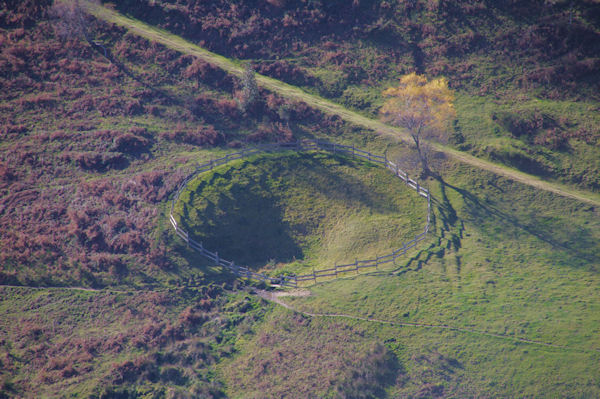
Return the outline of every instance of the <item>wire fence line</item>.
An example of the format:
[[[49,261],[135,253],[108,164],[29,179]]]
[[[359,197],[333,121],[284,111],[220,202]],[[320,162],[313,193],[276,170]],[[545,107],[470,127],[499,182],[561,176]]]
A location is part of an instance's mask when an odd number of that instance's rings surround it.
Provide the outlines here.
[[[425,239],[430,227],[431,197],[429,190],[421,185],[418,181],[410,178],[408,174],[400,169],[398,165],[387,159],[386,155],[377,155],[352,146],[344,145],[318,140],[304,140],[288,143],[277,143],[260,145],[229,154],[201,165],[180,184],[173,198],[170,209],[169,220],[176,234],[187,243],[189,247],[193,249],[217,265],[224,267],[238,276],[244,278],[262,281],[269,284],[290,287],[298,287],[298,283],[309,281],[317,282],[318,278],[329,277],[351,272],[358,274],[360,269],[371,268],[376,268],[381,265],[393,262],[399,257],[404,255],[419,242]],[[410,188],[414,190],[427,201],[427,220],[423,231],[397,249],[385,255],[376,257],[372,259],[358,260],[350,264],[338,265],[328,269],[314,270],[311,274],[299,275],[291,274],[274,277],[252,271],[247,267],[235,264],[234,260],[226,260],[220,257],[217,251],[213,252],[207,249],[200,243],[191,238],[188,232],[181,228],[174,215],[175,205],[183,191],[191,180],[195,179],[198,175],[235,160],[246,158],[256,154],[281,151],[285,150],[304,151],[316,151],[320,150],[332,153],[340,153],[367,160],[384,166],[390,170]]]

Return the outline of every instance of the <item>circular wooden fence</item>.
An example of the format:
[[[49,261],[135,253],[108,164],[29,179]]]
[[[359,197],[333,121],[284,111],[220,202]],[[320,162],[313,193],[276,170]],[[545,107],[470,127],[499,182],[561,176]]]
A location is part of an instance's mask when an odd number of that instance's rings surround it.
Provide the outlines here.
[[[312,281],[316,282],[318,278],[328,277],[354,271],[358,273],[360,269],[373,268],[395,261],[399,257],[404,255],[419,242],[425,239],[430,227],[431,197],[428,189],[420,185],[418,181],[412,179],[394,163],[389,160],[384,156],[374,154],[354,147],[317,140],[304,140],[291,143],[268,144],[242,150],[211,161],[200,166],[179,185],[171,204],[169,219],[177,235],[185,241],[188,246],[216,264],[224,267],[240,277],[262,281],[270,284],[291,287],[297,287],[299,282]],[[271,277],[261,273],[257,273],[244,266],[236,264],[233,260],[226,260],[221,258],[216,251],[212,252],[189,236],[189,233],[180,227],[178,222],[174,215],[175,204],[188,183],[202,173],[234,160],[246,158],[256,154],[284,150],[307,151],[321,150],[333,153],[341,153],[364,159],[374,163],[380,164],[391,170],[407,187],[414,190],[427,201],[427,219],[423,231],[415,236],[411,241],[405,243],[399,248],[387,254],[373,259],[357,260],[353,263],[342,265],[336,265],[332,268],[317,270],[305,275],[281,275],[277,277]]]

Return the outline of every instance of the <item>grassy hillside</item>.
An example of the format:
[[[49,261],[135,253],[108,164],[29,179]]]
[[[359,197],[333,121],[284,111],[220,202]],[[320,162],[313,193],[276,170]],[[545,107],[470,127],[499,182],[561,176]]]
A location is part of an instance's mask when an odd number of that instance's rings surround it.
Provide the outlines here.
[[[452,87],[460,94],[457,98],[458,117],[452,144],[475,155],[490,159],[548,179],[554,179],[598,192],[600,124],[597,117],[600,104],[597,76],[600,72],[600,6],[594,1],[523,2],[497,1],[492,2],[424,1],[411,2],[366,0],[352,2],[244,1],[231,8],[227,1],[201,2],[131,0],[117,4],[118,9],[190,39],[211,50],[224,55],[251,61],[259,72],[299,86],[375,117],[382,102],[381,91],[393,84],[399,75],[413,71],[433,76],[447,76]]]
[[[600,356],[598,292],[600,260],[600,221],[598,209],[536,191],[519,184],[462,166],[447,165],[445,181],[434,185],[436,234],[434,242],[395,272],[379,272],[312,286],[308,297],[281,297],[285,302],[304,312],[373,318],[394,323],[420,324],[427,326],[391,325],[342,318],[338,316],[309,318],[312,323],[344,326],[350,336],[382,341],[398,360],[395,376],[386,378],[388,397],[594,397],[598,395],[600,376],[596,366]],[[274,342],[286,341],[287,333],[273,327],[278,321],[266,322],[255,339],[242,345],[242,350],[229,367],[257,374],[269,397],[277,397],[282,387],[277,381],[298,378],[297,369],[248,367]],[[295,364],[320,341],[317,333],[292,349],[280,350],[280,364]],[[234,397],[242,397],[247,385],[230,376],[228,367],[223,374]],[[296,327],[297,335],[307,334],[306,329]],[[293,397],[294,387],[287,387],[287,394]]]
[[[600,252],[600,209],[446,159],[437,159],[443,180],[428,180],[434,194],[434,227],[427,241],[390,269],[317,284],[307,297],[281,297],[304,315],[267,302],[250,293],[256,286],[216,268],[190,251],[171,230],[166,215],[173,189],[197,164],[241,146],[311,137],[353,144],[403,161],[411,150],[389,139],[262,90],[258,102],[244,114],[235,103],[241,83],[224,71],[90,17],[89,29],[108,51],[79,39],[59,40],[48,18],[47,2],[3,2],[0,11],[0,383],[0,397],[160,398],[245,397],[596,397],[600,395],[598,280]],[[595,189],[597,160],[596,51],[597,5],[590,3],[542,5],[532,4],[424,2],[297,2],[285,1],[218,3],[207,13],[206,3],[119,2],[119,6],[175,31],[197,36],[207,47],[241,58],[253,58],[257,68],[373,115],[380,90],[401,73],[416,69],[431,75],[464,73],[457,100],[459,119],[454,137],[456,147],[540,169],[539,174]],[[283,252],[272,259],[286,261],[295,254],[310,266],[385,250],[409,230],[422,227],[421,200],[397,184],[385,170],[343,158],[304,154],[251,159],[219,169],[195,181],[186,215],[200,237],[232,252],[240,249],[216,234],[236,233],[246,249],[257,244]],[[249,241],[238,227],[240,215],[254,222],[266,204],[277,211],[262,240]],[[543,141],[552,128],[568,139],[554,149]],[[376,231],[383,215],[407,230]],[[239,254],[260,267],[272,258],[248,251]],[[527,52],[512,42],[531,26]],[[456,36],[458,27],[469,23],[481,36]],[[573,63],[563,52],[570,47],[577,54]],[[231,222],[224,231],[213,229],[222,220]],[[522,158],[544,156],[538,165]],[[558,79],[563,69],[573,84]],[[569,114],[565,122],[551,115]],[[301,270],[301,262],[284,266]],[[380,320],[352,319],[339,314]]]

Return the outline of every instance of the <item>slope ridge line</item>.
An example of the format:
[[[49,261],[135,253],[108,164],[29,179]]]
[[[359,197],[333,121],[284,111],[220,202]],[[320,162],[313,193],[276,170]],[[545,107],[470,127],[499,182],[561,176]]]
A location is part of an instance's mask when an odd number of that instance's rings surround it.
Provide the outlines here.
[[[243,70],[241,63],[209,51],[178,36],[89,1],[83,1],[82,4],[88,12],[97,18],[123,27],[146,39],[160,43],[176,51],[197,57],[226,71],[238,77],[242,76]],[[331,101],[316,95],[310,94],[297,87],[257,73],[256,78],[258,84],[289,99],[302,101],[326,113],[336,115],[349,122],[371,129],[380,134],[394,137],[410,145],[410,137],[405,130],[389,125],[377,120],[366,117]],[[549,182],[524,172],[488,161],[434,142],[428,142],[433,148],[450,156],[459,161],[484,170],[503,176],[532,187],[591,204],[600,206],[600,195],[591,192],[574,189],[558,183]]]

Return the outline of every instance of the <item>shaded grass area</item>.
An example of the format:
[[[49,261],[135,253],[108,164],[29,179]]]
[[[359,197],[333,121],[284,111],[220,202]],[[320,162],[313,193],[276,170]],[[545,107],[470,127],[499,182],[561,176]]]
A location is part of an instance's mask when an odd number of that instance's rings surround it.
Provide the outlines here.
[[[401,246],[425,228],[427,204],[388,171],[375,165],[343,156],[320,153],[284,153],[263,155],[225,165],[191,182],[176,207],[187,230],[208,248],[219,253],[224,258],[259,268],[273,268],[277,263],[288,264],[284,269],[307,273],[310,267],[320,268],[385,254]]]

